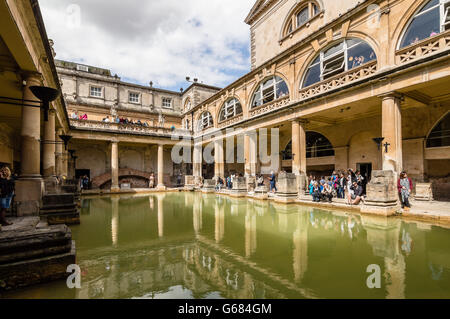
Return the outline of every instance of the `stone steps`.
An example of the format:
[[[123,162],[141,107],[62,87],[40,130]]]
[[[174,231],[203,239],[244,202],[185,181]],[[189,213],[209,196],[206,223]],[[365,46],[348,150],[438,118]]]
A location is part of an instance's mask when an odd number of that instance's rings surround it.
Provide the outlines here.
[[[45,257],[68,252],[71,248],[72,235],[70,229],[65,225],[57,225],[59,226],[36,228],[36,227],[20,230],[7,231],[3,230],[0,234],[0,264],[15,262],[29,259]]]
[[[80,214],[77,203],[75,201],[75,194],[49,194],[44,196],[42,202],[43,204],[40,210],[40,215],[46,218],[49,225],[55,225],[64,224],[69,225],[80,224]]]

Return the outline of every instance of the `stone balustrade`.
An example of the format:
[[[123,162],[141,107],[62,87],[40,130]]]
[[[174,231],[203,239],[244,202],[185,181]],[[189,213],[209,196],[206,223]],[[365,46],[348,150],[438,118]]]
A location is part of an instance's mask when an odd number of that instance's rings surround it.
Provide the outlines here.
[[[378,68],[377,65],[377,61],[375,60],[340,74],[305,88],[299,91],[299,95],[301,100],[307,99],[314,96],[328,92],[346,85],[358,80],[365,78],[372,75],[376,73]]]
[[[115,131],[138,134],[149,134],[170,135],[175,134],[179,136],[189,136],[191,135],[190,131],[182,129],[175,129],[160,127],[151,127],[139,125],[132,124],[114,123],[109,123],[97,121],[81,120],[77,120],[71,119],[70,122],[72,127],[79,129],[87,129],[95,131]]]
[[[419,42],[408,46],[396,52],[396,64],[403,64],[411,61],[431,54],[443,50],[450,48],[450,30],[442,33]]]
[[[254,117],[263,114],[265,114],[271,111],[275,110],[280,109],[288,105],[291,101],[289,96],[285,96],[285,97],[280,98],[268,103],[262,105],[251,109],[250,112],[250,117]]]

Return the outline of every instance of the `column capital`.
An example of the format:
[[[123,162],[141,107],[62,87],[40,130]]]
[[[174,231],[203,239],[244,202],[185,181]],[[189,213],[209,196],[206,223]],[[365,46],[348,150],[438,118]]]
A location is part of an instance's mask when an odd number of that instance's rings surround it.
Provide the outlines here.
[[[30,84],[42,85],[42,74],[38,72],[32,72],[24,71],[26,72],[22,72],[21,75],[22,79],[27,82],[27,86],[31,86]],[[28,83],[29,82],[31,83]]]
[[[310,121],[306,119],[297,118],[295,119],[289,120],[293,123],[295,122],[300,124],[301,125],[305,125],[310,123]]]
[[[400,93],[395,91],[390,91],[392,92],[383,93],[385,94],[378,95],[379,98],[383,100],[390,99],[397,99],[402,100],[404,97],[404,95]]]

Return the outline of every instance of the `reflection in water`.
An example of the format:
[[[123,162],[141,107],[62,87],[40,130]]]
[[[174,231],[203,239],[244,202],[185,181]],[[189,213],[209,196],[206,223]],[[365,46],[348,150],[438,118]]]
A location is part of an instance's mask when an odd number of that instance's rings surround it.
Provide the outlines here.
[[[64,281],[52,283],[8,294],[6,297],[41,298],[316,298],[450,298],[450,253],[446,245],[450,240],[450,231],[442,228],[425,226],[419,223],[405,223],[396,218],[386,219],[377,217],[353,215],[341,212],[330,212],[304,207],[279,205],[261,201],[245,200],[195,193],[171,193],[142,197],[117,197],[83,200],[82,225],[71,228],[77,244],[77,261],[82,270],[82,289],[69,291]],[[366,268],[373,263],[382,268],[382,289],[368,289]]]
[[[112,209],[111,230],[112,240],[113,246],[116,246],[118,241],[118,237],[119,219],[119,202],[120,198],[118,196],[114,196],[112,197],[111,198]]]

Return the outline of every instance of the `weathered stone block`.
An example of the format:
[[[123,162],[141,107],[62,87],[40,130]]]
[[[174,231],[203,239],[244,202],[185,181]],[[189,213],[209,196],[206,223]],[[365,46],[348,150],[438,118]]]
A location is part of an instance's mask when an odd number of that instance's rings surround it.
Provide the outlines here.
[[[216,183],[214,179],[205,179],[203,183],[203,185],[202,192],[206,193],[210,193],[215,192],[215,187]]]
[[[254,176],[248,176],[247,178],[246,176],[247,192],[253,192],[255,190],[256,184],[256,177]]]
[[[72,264],[76,264],[75,242],[72,240],[70,251],[65,253],[39,258],[4,264],[0,265],[0,291],[12,290],[37,284],[40,284],[55,280],[60,280],[68,278],[67,267]]]
[[[363,206],[360,212],[376,214],[387,216],[395,214],[399,207],[397,184],[397,175],[392,171],[372,171],[372,178],[366,189],[367,195]]]
[[[416,189],[415,200],[422,201],[432,201],[433,199],[432,183],[417,183],[416,185]]]
[[[277,195],[283,197],[297,197],[298,194],[297,177],[295,174],[289,173],[284,173],[284,172],[279,174],[278,178],[277,189]]]

